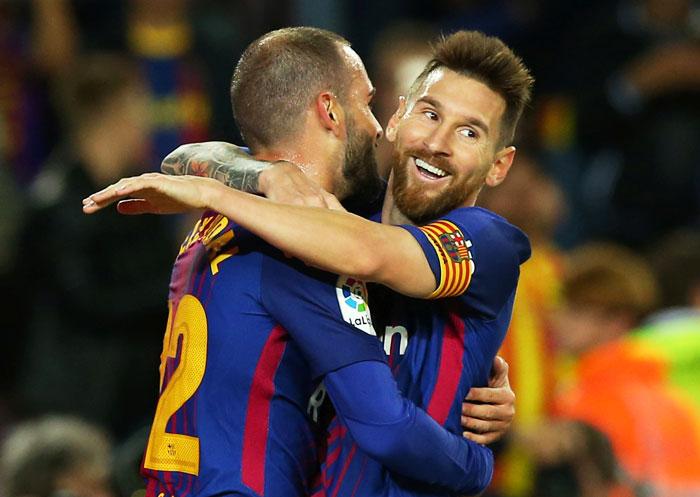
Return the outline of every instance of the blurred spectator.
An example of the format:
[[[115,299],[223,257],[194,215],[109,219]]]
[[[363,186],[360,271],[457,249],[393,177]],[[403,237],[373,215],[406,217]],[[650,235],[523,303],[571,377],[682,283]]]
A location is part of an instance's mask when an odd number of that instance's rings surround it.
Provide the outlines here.
[[[635,488],[643,488],[653,496],[689,495],[700,490],[700,418],[668,388],[665,364],[659,358],[646,352],[645,347],[628,334],[655,305],[657,291],[655,282],[646,262],[627,249],[611,244],[589,244],[572,252],[564,279],[562,308],[558,311],[555,329],[558,343],[563,350],[576,358],[575,380],[556,400],[556,411],[560,419],[580,421],[593,427],[608,437],[627,478]],[[532,430],[528,437],[531,443],[541,439],[551,440],[548,432],[557,428],[558,423],[547,423]]]
[[[565,352],[579,357],[601,345],[606,344],[626,335],[650,312],[654,309],[657,301],[657,288],[655,279],[646,262],[629,250],[614,244],[593,243],[577,248],[569,254],[563,283],[563,304],[557,316],[556,336],[557,344]]]
[[[47,417],[19,425],[10,433],[0,449],[0,494],[6,497],[113,497],[114,495],[109,483],[110,473],[110,443],[106,435],[101,430],[78,419],[59,417]]]
[[[81,215],[80,208],[82,198],[123,176],[144,171],[148,130],[148,97],[137,67],[131,61],[115,55],[95,55],[79,60],[79,66],[66,81],[59,99],[71,138],[55,154],[32,186],[31,205],[21,249],[23,269],[15,291],[21,294],[26,306],[21,315],[26,327],[25,355],[17,364],[21,367],[19,393],[22,409],[32,414],[54,411],[74,413],[108,427],[120,436],[150,419],[157,389],[157,362],[166,310],[167,281],[175,245],[166,219],[151,217],[124,218],[113,209],[98,219]]]
[[[651,316],[635,336],[641,344],[646,345],[648,352],[666,363],[668,383],[679,391],[678,398],[685,397],[689,403],[694,403],[694,408],[700,418],[700,336],[700,232],[685,230],[670,234],[658,243],[651,255],[652,266],[656,271],[659,282],[662,306],[660,310]]]
[[[627,483],[607,437],[599,431],[585,423],[574,421],[551,422],[538,436],[537,443],[528,447],[533,456],[535,464],[533,496],[542,497],[641,497],[644,494],[636,494],[632,486]]]
[[[657,243],[650,257],[659,282],[662,312],[653,316],[654,321],[685,315],[697,317],[700,315],[700,231],[695,230],[681,230],[665,237]]]
[[[208,130],[211,110],[201,70],[193,56],[194,28],[190,19],[190,0],[130,0],[126,29],[129,49],[139,60],[143,68],[152,100],[150,112],[152,124],[153,153],[151,159],[154,169],[158,169],[161,160],[170,152],[182,143],[209,140]]]
[[[112,464],[115,487],[118,489],[119,495],[127,497],[136,497],[142,494],[144,487],[144,478],[141,476],[140,471],[144,455],[144,450],[147,444],[151,428],[150,424],[130,435],[127,439],[115,447]]]
[[[61,137],[47,95],[47,90],[63,73],[73,59],[76,41],[75,28],[70,18],[62,14],[69,0],[33,0],[29,2],[7,1],[0,2],[0,156],[7,160],[1,167],[9,167],[15,180],[20,184],[26,184],[33,178],[51,148]]]
[[[527,430],[540,424],[550,414],[555,357],[552,345],[550,324],[551,315],[558,302],[561,282],[562,257],[552,239],[557,226],[565,214],[562,193],[554,182],[543,173],[533,153],[519,149],[513,166],[506,181],[496,189],[485,189],[480,196],[478,204],[501,215],[520,228],[529,236],[532,246],[532,257],[521,269],[511,323],[500,353],[509,362],[511,383],[518,396],[516,416],[512,431]],[[497,469],[492,489],[502,495],[513,496],[529,496],[534,482],[532,463],[527,456],[527,451],[517,443],[518,438],[507,440],[506,447],[497,455]]]
[[[195,27],[190,0],[131,0],[127,1],[99,0],[34,0],[36,6],[33,27],[35,33],[37,59],[40,67],[62,69],[61,74],[82,51],[128,51],[139,60],[152,101],[148,114],[153,119],[150,163],[155,170],[165,155],[183,142],[208,140],[211,109],[206,78],[195,52]],[[225,94],[225,86],[215,91]]]
[[[619,0],[612,10],[608,4],[581,12],[582,18],[564,45],[567,56],[563,60],[566,67],[561,71],[577,101],[579,134],[589,158],[589,166],[580,184],[587,186],[588,212],[596,232],[635,247],[648,247],[653,240],[681,226],[698,223],[700,216],[700,169],[696,166],[700,152],[700,89],[700,33],[692,18],[694,2],[690,0]]]

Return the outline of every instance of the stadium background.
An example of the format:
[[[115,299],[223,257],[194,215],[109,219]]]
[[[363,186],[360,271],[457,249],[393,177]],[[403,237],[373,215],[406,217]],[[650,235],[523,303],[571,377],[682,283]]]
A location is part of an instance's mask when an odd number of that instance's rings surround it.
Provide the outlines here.
[[[80,213],[80,198],[123,175],[157,169],[162,157],[182,142],[210,140],[239,141],[228,103],[228,82],[235,62],[246,44],[268,30],[289,25],[315,25],[344,34],[364,60],[377,91],[375,113],[384,126],[402,93],[427,58],[427,42],[440,32],[474,28],[502,38],[524,59],[536,78],[534,99],[520,127],[516,164],[504,186],[483,194],[480,203],[502,214],[530,234],[535,254],[523,271],[513,324],[503,351],[510,364],[518,411],[512,436],[497,447],[499,466],[490,496],[604,495],[634,490],[652,495],[682,495],[670,489],[678,482],[700,481],[692,450],[700,419],[700,86],[700,2],[688,0],[382,0],[197,0],[0,0],[0,274],[3,359],[0,363],[0,437],[27,420],[48,414],[72,414],[95,424],[109,435],[113,448],[112,495],[130,495],[138,485],[134,470],[154,405],[169,269],[186,220],[157,218],[122,219],[112,212],[88,218]],[[68,424],[56,444],[90,428]],[[576,407],[571,392],[587,396],[586,408]],[[586,287],[577,272],[601,276]],[[590,481],[610,482],[592,491]],[[624,399],[619,406],[605,394]]]

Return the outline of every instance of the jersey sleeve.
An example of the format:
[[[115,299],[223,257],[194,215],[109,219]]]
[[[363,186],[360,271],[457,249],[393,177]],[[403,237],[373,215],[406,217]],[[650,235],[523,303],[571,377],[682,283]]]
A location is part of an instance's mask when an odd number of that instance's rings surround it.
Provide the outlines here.
[[[389,469],[409,478],[434,486],[442,487],[463,495],[473,495],[483,491],[490,482],[493,471],[493,455],[488,448],[449,432],[422,410],[401,395],[388,365],[375,362],[359,362],[328,374],[324,380],[329,395],[339,417],[348,429],[357,445],[368,455]]]
[[[359,361],[386,361],[385,354],[373,328],[367,302],[366,287],[363,282],[319,271],[289,259],[266,257],[263,262],[261,276],[261,301],[273,318],[288,332],[307,360],[314,378],[319,378],[329,372]]]
[[[530,246],[526,235],[500,217],[484,209],[472,207],[454,210],[442,218],[423,226],[400,226],[412,234],[423,250],[437,282],[437,287],[428,298],[434,299],[458,297],[476,311],[494,316],[513,292],[519,275],[519,266],[530,257]]]

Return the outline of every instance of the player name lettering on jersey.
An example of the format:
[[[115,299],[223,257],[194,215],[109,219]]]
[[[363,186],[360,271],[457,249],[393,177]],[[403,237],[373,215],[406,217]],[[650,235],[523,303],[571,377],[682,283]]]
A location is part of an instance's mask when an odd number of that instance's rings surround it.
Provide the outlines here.
[[[201,241],[202,244],[206,246],[208,250],[216,252],[227,243],[234,238],[234,234],[233,230],[229,230],[221,236],[218,236],[229,226],[229,219],[220,214],[213,213],[210,215],[204,216],[198,220],[190,234],[184,240],[180,248],[179,254],[183,253],[191,246],[196,243]]]

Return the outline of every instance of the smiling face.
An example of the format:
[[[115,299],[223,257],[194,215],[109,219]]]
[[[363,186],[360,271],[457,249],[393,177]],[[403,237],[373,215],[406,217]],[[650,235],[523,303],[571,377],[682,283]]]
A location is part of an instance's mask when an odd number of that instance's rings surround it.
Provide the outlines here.
[[[506,107],[504,99],[483,83],[445,68],[438,68],[428,75],[421,90],[398,109],[387,127],[387,139],[395,144],[392,193],[396,207],[414,223],[422,223],[436,218],[457,207],[473,205],[483,185],[495,186],[503,180],[511,164],[515,151],[513,147],[499,148],[502,118]]]

